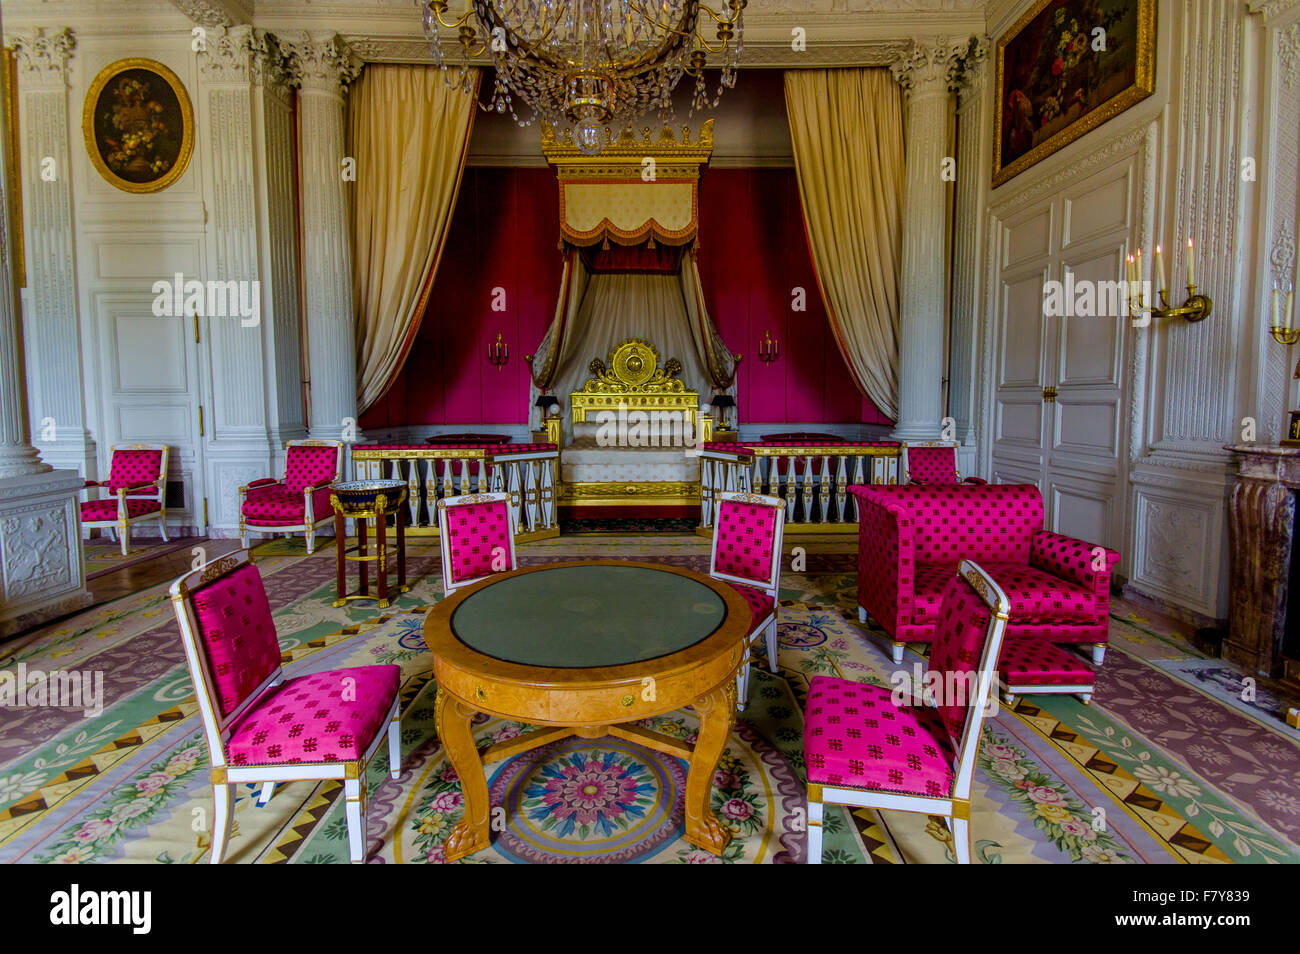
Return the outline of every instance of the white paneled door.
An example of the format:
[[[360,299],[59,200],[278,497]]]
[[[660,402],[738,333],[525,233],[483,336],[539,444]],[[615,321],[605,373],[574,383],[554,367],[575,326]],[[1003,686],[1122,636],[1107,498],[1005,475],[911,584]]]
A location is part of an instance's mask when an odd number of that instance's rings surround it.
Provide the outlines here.
[[[1118,549],[1123,538],[1124,476],[1127,345],[1131,330],[1118,296],[1135,212],[1132,164],[1121,162],[1000,217],[994,209],[999,256],[993,325],[992,440],[992,479],[999,482],[1034,483],[1042,490],[1049,529]]]
[[[198,533],[206,532],[201,400],[203,390],[194,318],[154,317],[150,297],[101,291],[94,296],[102,361],[100,365],[104,432],[102,473],[108,474],[107,444],[120,445],[141,442],[164,442],[170,446],[168,479],[173,497],[178,483],[183,483],[183,501],[169,500],[168,526],[195,528]]]

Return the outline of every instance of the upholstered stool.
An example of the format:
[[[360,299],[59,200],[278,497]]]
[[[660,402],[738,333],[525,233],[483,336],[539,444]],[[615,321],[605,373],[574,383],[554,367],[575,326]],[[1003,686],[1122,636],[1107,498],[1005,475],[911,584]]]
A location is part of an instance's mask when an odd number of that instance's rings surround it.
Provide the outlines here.
[[[998,668],[1003,687],[1003,699],[1009,705],[1013,705],[1017,694],[1077,694],[1085,704],[1089,704],[1095,685],[1095,673],[1090,665],[1061,647],[1041,639],[1032,637],[1014,637],[1009,635],[1004,638]]]

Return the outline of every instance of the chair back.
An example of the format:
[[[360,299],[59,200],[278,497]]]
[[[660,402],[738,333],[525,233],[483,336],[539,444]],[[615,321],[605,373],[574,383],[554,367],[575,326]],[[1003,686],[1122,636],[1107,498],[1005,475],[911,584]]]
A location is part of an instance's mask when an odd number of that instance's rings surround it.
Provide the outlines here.
[[[957,463],[957,448],[955,442],[933,441],[912,444],[904,443],[902,448],[904,476],[904,483],[933,484],[956,484],[960,481]]]
[[[474,583],[496,573],[515,569],[514,518],[510,495],[506,493],[480,493],[442,498],[437,501],[437,510],[444,593],[449,596],[454,590]]]
[[[294,440],[287,442],[284,486],[290,493],[299,493],[307,487],[321,487],[339,479],[342,471],[343,443],[339,441]]]
[[[785,502],[777,497],[741,492],[719,493],[710,565],[710,577],[760,588],[773,597],[778,595],[783,539],[783,529],[786,512]]]
[[[173,581],[170,592],[214,767],[225,764],[224,740],[229,728],[266,689],[282,680],[281,652],[263,582],[248,550],[239,550],[203,565]]]
[[[110,477],[104,486],[113,494],[123,487],[137,487],[126,494],[128,498],[138,497],[156,499],[160,497],[160,488],[165,487],[168,461],[168,444],[157,444],[138,443],[111,447]],[[150,481],[151,486],[143,487],[137,486]]]
[[[989,575],[972,561],[963,560],[944,591],[930,659],[930,670],[941,678],[944,693],[937,705],[954,753],[955,797],[969,797],[983,719],[997,675],[997,662],[1009,612],[1009,602],[1005,594]]]

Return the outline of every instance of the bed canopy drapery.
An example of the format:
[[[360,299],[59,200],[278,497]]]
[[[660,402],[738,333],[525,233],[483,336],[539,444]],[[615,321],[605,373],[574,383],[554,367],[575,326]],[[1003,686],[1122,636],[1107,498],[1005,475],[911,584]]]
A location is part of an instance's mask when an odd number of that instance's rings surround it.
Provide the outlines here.
[[[556,169],[560,188],[561,246],[565,253],[562,278],[554,318],[531,361],[533,401],[541,393],[555,393],[564,405],[570,392],[583,386],[592,358],[604,358],[615,344],[631,336],[652,342],[664,359],[679,359],[683,383],[702,394],[734,393],[735,368],[740,356],[729,353],[710,317],[702,293],[694,246],[698,228],[698,178],[712,151],[712,121],[705,122],[695,143],[685,128],[679,141],[668,127],[653,141],[647,128],[638,139],[629,128],[595,157],[581,154],[567,132],[562,139],[549,127],[543,128],[543,152]],[[572,431],[566,413],[563,428],[567,440]]]

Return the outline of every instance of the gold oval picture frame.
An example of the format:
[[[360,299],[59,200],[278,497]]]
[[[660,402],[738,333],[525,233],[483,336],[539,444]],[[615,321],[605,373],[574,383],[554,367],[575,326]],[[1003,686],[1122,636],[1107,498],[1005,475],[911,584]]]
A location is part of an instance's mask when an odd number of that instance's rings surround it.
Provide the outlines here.
[[[159,192],[173,184],[184,172],[192,155],[194,136],[194,117],[190,100],[178,75],[161,63],[147,58],[125,58],[109,64],[96,75],[85,98],[82,121],[86,149],[95,168],[104,179],[122,191],[139,194]]]

